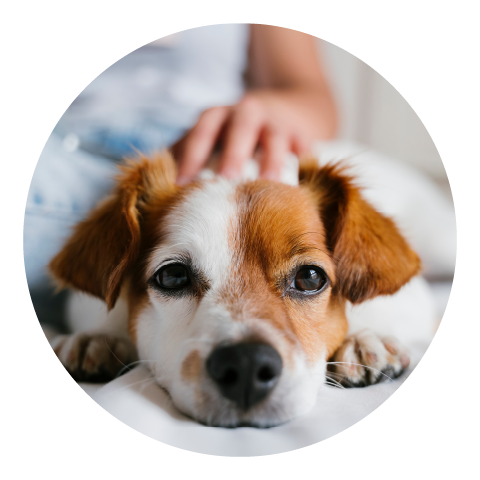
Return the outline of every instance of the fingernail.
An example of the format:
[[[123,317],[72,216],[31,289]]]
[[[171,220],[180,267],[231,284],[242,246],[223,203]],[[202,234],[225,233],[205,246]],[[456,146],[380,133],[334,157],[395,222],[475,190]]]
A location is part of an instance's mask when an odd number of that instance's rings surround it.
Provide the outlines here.
[[[280,181],[280,176],[278,173],[272,172],[265,172],[260,175],[260,178],[276,182]]]
[[[226,168],[228,169],[223,169],[219,174],[227,178],[228,179],[232,179],[240,177],[240,173],[238,170],[230,168]]]

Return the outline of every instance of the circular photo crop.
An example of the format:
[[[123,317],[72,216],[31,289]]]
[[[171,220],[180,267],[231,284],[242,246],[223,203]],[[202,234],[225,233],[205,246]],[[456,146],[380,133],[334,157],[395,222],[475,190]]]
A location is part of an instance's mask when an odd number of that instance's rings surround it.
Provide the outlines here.
[[[402,385],[428,348],[445,310],[454,273],[456,250],[455,214],[446,173],[431,138],[406,101],[386,80],[357,58],[335,46],[304,33],[268,25],[230,24],[195,28],[156,40],[126,55],[94,79],[65,111],[46,143],[33,176],[25,212],[24,253],[28,283],[34,307],[51,346],[69,374],[100,406],[129,426],[161,442],[191,451],[223,456],[259,456],[289,451],[316,443],[346,429],[372,412]]]

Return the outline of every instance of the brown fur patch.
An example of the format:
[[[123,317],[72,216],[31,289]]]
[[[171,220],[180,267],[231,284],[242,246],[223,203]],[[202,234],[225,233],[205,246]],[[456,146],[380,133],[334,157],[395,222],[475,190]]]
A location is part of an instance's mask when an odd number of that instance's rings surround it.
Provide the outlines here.
[[[137,331],[138,319],[140,315],[147,307],[151,305],[149,297],[146,288],[133,288],[130,286],[128,290],[128,307],[129,311],[128,316],[128,332],[135,345],[137,341]]]
[[[392,220],[377,211],[362,198],[359,187],[354,186],[352,178],[345,174],[345,168],[337,165],[318,166],[317,160],[301,162],[299,177],[301,185],[308,191],[317,207],[327,234],[327,245],[336,263],[338,280],[337,291],[353,303],[359,303],[379,295],[393,294],[419,272],[421,267],[419,258],[399,232]]]
[[[202,360],[199,350],[192,350],[182,363],[181,370],[181,375],[184,380],[195,380],[199,378],[201,374],[202,370]]]
[[[160,202],[175,192],[175,166],[172,158],[166,152],[157,156],[151,161],[144,156],[128,161],[120,167],[121,173],[117,179],[117,185],[112,195],[93,210],[87,219],[77,225],[72,235],[63,248],[49,264],[50,271],[62,286],[69,286],[91,294],[104,300],[110,310],[114,306],[119,294],[122,281],[127,270],[135,261],[139,254],[141,238],[140,231],[140,218],[142,209],[147,205]]]
[[[335,280],[334,264],[329,255],[325,240],[324,228],[310,197],[304,192],[297,188],[265,181],[257,181],[244,183],[237,188],[235,200],[239,210],[238,223],[231,227],[229,241],[234,252],[232,279],[222,290],[219,295],[234,319],[253,318],[270,323],[277,330],[284,333],[287,340],[300,343],[312,362],[325,350],[330,351],[329,344],[335,345],[344,334],[345,326],[343,321],[333,322],[328,329],[321,321],[329,307],[330,287],[314,298],[294,299],[285,294],[290,275],[299,266],[312,263],[321,265],[329,276],[333,284]],[[284,358],[292,354],[293,345],[281,353]]]
[[[289,299],[286,300],[287,307],[289,314],[293,321],[294,331],[309,359],[316,360],[322,353],[326,359],[330,358],[341,345],[343,342],[348,330],[348,322],[345,313],[345,303],[336,296],[330,294],[325,296],[324,301],[306,304],[307,303],[293,302]]]

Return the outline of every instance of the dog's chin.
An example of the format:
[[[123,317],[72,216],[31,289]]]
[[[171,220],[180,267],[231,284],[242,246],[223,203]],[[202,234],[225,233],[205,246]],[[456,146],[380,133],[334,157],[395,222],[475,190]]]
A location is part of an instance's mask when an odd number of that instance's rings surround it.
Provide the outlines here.
[[[230,424],[214,423],[211,424],[202,422],[201,420],[196,420],[197,422],[209,427],[230,428],[239,428],[246,427],[262,429],[267,429],[279,426],[288,423],[291,419],[280,421],[263,421],[259,422],[251,421],[241,421],[237,423]]]
[[[248,410],[244,410],[239,408],[231,402],[220,400],[217,398],[204,403],[203,406],[208,405],[206,408],[202,408],[197,405],[188,407],[185,403],[178,399],[172,398],[173,405],[182,413],[193,420],[203,425],[211,427],[233,428],[246,427],[251,427],[263,429],[279,426],[288,422],[308,412],[313,408],[315,401],[313,397],[309,403],[305,401],[289,408],[280,402],[272,402],[267,400]]]
[[[237,409],[231,409],[233,410],[222,412],[216,412],[216,414],[204,416],[193,415],[185,412],[181,412],[200,424],[211,427],[232,428],[251,427],[253,428],[266,429],[279,426],[286,423],[295,418],[295,416],[279,418],[269,418],[266,416],[251,416],[244,412],[234,411]]]

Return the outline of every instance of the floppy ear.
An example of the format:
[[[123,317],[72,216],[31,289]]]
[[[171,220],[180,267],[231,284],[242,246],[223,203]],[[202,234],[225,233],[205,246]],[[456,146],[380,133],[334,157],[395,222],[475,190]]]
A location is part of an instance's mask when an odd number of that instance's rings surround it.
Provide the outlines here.
[[[375,210],[362,196],[358,187],[353,186],[352,178],[345,174],[345,167],[330,164],[320,168],[317,160],[309,160],[300,163],[299,178],[300,184],[312,194],[317,205],[325,228],[328,247],[333,256],[337,266],[337,288],[340,294],[353,303],[358,303],[379,295],[393,294],[419,272],[421,267],[419,258],[399,232],[393,221]]]
[[[105,301],[110,310],[115,305],[126,270],[133,264],[138,255],[141,237],[141,216],[143,208],[153,202],[158,202],[175,189],[175,165],[171,156],[166,151],[150,160],[140,154],[138,159],[128,160],[120,168],[121,172],[117,178],[117,184],[112,194],[97,206],[84,221],[78,224],[62,249],[49,264],[50,271],[63,287],[72,287],[93,295]]]

